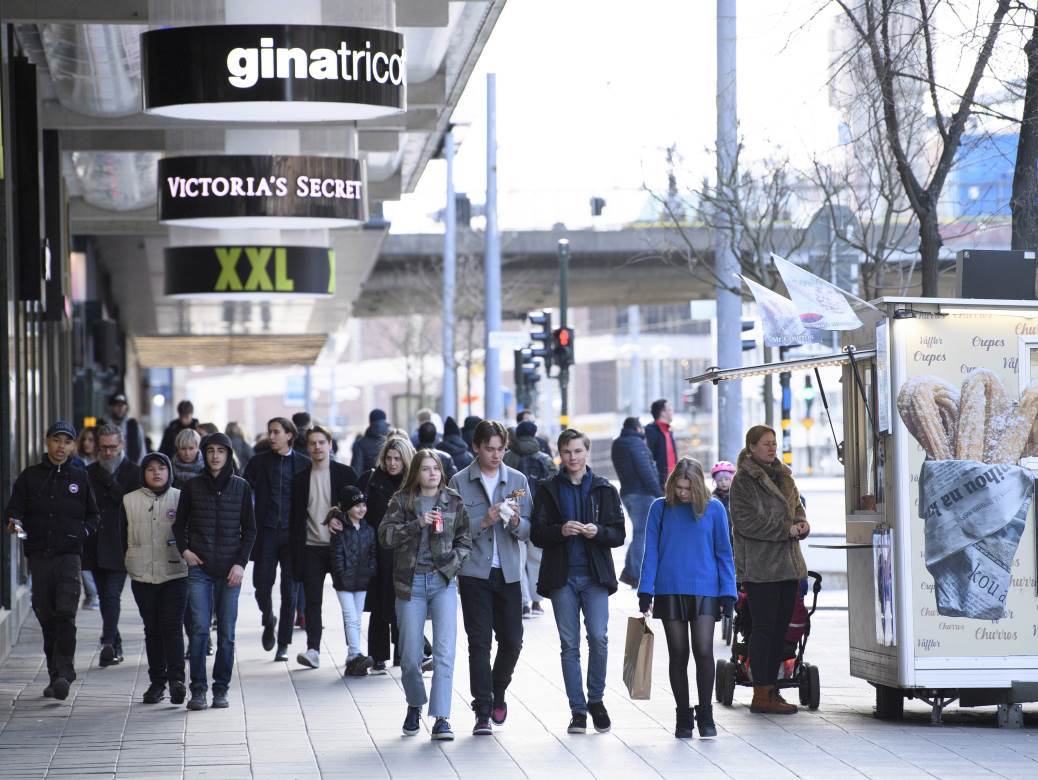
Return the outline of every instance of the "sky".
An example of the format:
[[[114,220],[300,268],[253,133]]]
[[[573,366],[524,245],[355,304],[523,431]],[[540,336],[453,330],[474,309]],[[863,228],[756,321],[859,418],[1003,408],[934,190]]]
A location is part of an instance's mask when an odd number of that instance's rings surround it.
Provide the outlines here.
[[[499,221],[502,228],[547,228],[560,221],[570,227],[614,227],[637,218],[648,201],[643,183],[660,192],[666,188],[665,149],[675,143],[682,158],[677,169],[684,186],[696,186],[713,167],[708,152],[715,137],[716,5],[708,0],[646,0],[636,3],[613,0],[508,0],[453,115],[454,123],[470,123],[455,159],[455,188],[479,204],[485,200],[486,73],[496,73],[497,104]],[[834,11],[822,0],[752,0],[738,4],[738,111],[746,159],[772,156],[778,147],[795,158],[836,144],[838,119],[828,103],[829,32]],[[446,164],[433,160],[415,191],[385,208],[394,232],[435,232],[438,225],[429,217],[443,206]],[[603,217],[592,221],[588,201],[594,195],[608,201]]]

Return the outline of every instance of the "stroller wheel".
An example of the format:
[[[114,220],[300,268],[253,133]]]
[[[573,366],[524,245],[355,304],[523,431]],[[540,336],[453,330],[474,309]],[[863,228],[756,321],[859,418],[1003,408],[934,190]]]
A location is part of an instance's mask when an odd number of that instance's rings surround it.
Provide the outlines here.
[[[718,702],[725,706],[731,706],[733,702],[734,692],[736,685],[736,668],[734,663],[722,659],[717,662],[716,677],[716,692]]]
[[[803,665],[799,689],[799,696],[800,702],[803,706],[807,706],[811,710],[817,710],[820,703],[820,688],[818,667],[805,663]]]
[[[727,663],[724,659],[718,659],[716,663],[715,674],[715,698],[720,704],[723,700],[723,682],[726,669]]]

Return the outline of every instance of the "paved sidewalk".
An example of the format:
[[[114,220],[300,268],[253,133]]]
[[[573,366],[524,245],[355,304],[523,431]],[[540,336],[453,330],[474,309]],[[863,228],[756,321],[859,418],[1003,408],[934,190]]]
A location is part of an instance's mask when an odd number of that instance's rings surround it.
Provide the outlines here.
[[[302,669],[293,658],[306,644],[297,630],[290,664],[276,663],[260,648],[260,625],[248,574],[240,605],[237,666],[229,709],[189,713],[182,707],[139,703],[147,682],[141,625],[127,587],[121,624],[127,661],[106,669],[97,668],[98,612],[80,612],[78,678],[66,703],[42,698],[46,679],[39,626],[30,618],[12,655],[0,667],[0,777],[183,778],[387,778],[474,777],[497,780],[526,777],[677,778],[898,777],[1038,777],[1038,719],[1035,708],[1028,710],[1028,730],[997,730],[993,707],[971,712],[950,711],[942,727],[930,727],[928,708],[909,702],[905,724],[886,724],[872,719],[872,688],[848,675],[845,610],[818,611],[808,656],[821,668],[822,704],[818,712],[768,718],[748,713],[749,689],[738,689],[734,708],[717,707],[718,739],[679,741],[672,736],[674,710],[667,679],[666,648],[661,629],[656,632],[653,699],[630,702],[620,678],[626,618],[636,610],[635,596],[626,587],[613,599],[607,702],[615,726],[610,734],[566,735],[568,714],[560,672],[557,635],[551,615],[525,622],[525,645],[511,690],[509,722],[491,738],[469,736],[473,720],[468,708],[467,651],[460,619],[453,722],[458,737],[454,743],[432,743],[425,730],[415,739],[399,735],[405,704],[397,674],[344,681],[341,677],[345,645],[338,606],[330,587],[325,602],[325,643],[320,670]],[[728,650],[718,641],[718,658]]]

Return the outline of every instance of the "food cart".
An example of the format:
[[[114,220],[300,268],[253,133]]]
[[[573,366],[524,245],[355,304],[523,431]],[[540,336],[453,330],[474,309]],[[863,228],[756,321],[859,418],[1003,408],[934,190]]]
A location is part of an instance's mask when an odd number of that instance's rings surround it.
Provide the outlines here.
[[[844,408],[841,455],[845,470],[846,537],[851,674],[875,686],[877,717],[900,719],[906,697],[930,703],[933,721],[939,723],[944,707],[997,705],[999,726],[1019,726],[1022,722],[1021,702],[1038,701],[1038,564],[1032,475],[1038,468],[1038,386],[1038,316],[1038,301],[887,297],[873,302],[875,308],[859,313],[865,326],[845,336],[841,353],[736,369],[713,369],[689,381],[720,381],[841,364]]]

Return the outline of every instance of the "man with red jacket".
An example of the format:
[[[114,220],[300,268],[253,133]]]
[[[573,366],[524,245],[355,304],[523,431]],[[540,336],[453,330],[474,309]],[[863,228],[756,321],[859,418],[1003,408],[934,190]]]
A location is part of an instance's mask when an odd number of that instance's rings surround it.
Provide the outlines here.
[[[676,446],[670,426],[673,419],[673,410],[667,399],[658,399],[652,403],[650,409],[654,422],[645,426],[645,441],[652,455],[659,474],[659,481],[662,486],[676,464],[677,456]]]

